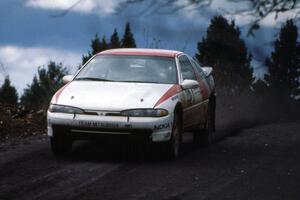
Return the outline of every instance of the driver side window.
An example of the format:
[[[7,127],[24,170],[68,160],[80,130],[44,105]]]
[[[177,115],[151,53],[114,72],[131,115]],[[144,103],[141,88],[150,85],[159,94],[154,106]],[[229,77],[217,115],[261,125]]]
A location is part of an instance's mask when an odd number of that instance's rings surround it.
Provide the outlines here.
[[[180,56],[179,59],[180,67],[183,79],[184,80],[188,79],[192,80],[196,80],[197,82],[197,79],[194,72],[193,68],[188,58],[186,57],[188,56],[182,55],[184,56]]]

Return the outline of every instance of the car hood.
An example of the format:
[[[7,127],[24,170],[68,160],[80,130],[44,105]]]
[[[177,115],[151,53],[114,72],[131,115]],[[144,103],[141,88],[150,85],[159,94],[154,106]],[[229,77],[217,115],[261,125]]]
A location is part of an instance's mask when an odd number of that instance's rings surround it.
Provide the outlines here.
[[[52,99],[52,103],[72,106],[80,108],[87,110],[105,110],[120,111],[125,109],[144,108],[153,108],[157,102],[172,86],[172,84],[164,84],[142,83],[114,82],[92,81],[72,81],[57,92]]]

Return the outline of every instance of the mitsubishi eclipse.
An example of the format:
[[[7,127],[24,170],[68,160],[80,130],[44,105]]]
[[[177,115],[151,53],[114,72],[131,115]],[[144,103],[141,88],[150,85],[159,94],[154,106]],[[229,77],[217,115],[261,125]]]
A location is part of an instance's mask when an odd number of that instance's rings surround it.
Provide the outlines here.
[[[160,143],[164,145],[167,154],[175,159],[180,153],[182,136],[186,131],[193,132],[194,142],[208,144],[212,143],[212,134],[214,130],[215,106],[215,87],[211,67],[200,67],[197,61],[182,52],[169,50],[149,49],[136,49],[117,49],[104,51],[94,56],[79,70],[75,76],[70,75],[63,77],[65,85],[55,93],[51,101],[47,114],[47,128],[52,150],[55,155],[64,155],[71,151],[73,141],[77,139],[90,139],[99,137],[128,138],[140,138],[153,143]]]

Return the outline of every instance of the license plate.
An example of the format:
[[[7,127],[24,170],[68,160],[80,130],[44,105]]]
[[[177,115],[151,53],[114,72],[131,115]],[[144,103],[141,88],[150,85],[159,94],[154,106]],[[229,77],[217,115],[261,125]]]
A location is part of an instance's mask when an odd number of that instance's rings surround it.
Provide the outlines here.
[[[78,124],[79,122],[79,126],[92,127],[108,128],[118,128],[119,126],[118,124],[112,123],[101,122],[93,121],[79,121]]]

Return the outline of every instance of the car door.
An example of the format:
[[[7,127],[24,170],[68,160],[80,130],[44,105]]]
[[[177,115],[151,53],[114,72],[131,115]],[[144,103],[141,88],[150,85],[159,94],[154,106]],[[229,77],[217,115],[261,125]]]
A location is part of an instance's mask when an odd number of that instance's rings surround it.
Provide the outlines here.
[[[200,111],[199,115],[200,117],[200,121],[203,123],[205,123],[206,116],[209,102],[209,99],[211,91],[210,83],[206,75],[199,64],[194,60],[192,59],[190,59],[193,65],[196,70],[196,74],[198,75],[200,89],[201,97],[201,102],[199,106],[199,111]]]
[[[187,128],[199,124],[199,113],[202,112],[198,109],[200,109],[199,104],[201,102],[201,98],[200,87],[194,87],[196,88],[189,89],[185,89],[183,92],[184,99],[183,106],[184,107],[183,114],[184,127]],[[186,55],[181,55],[178,59],[179,61],[182,79],[182,81],[186,80],[186,79],[199,81],[198,80],[193,67],[190,61]]]
[[[200,85],[200,89],[203,99],[203,100],[207,100],[209,97],[211,92],[212,86],[213,88],[212,84],[213,84],[210,79],[209,79],[201,68],[201,67],[198,62],[193,59],[191,59],[193,65],[196,70],[196,72],[198,75]]]

